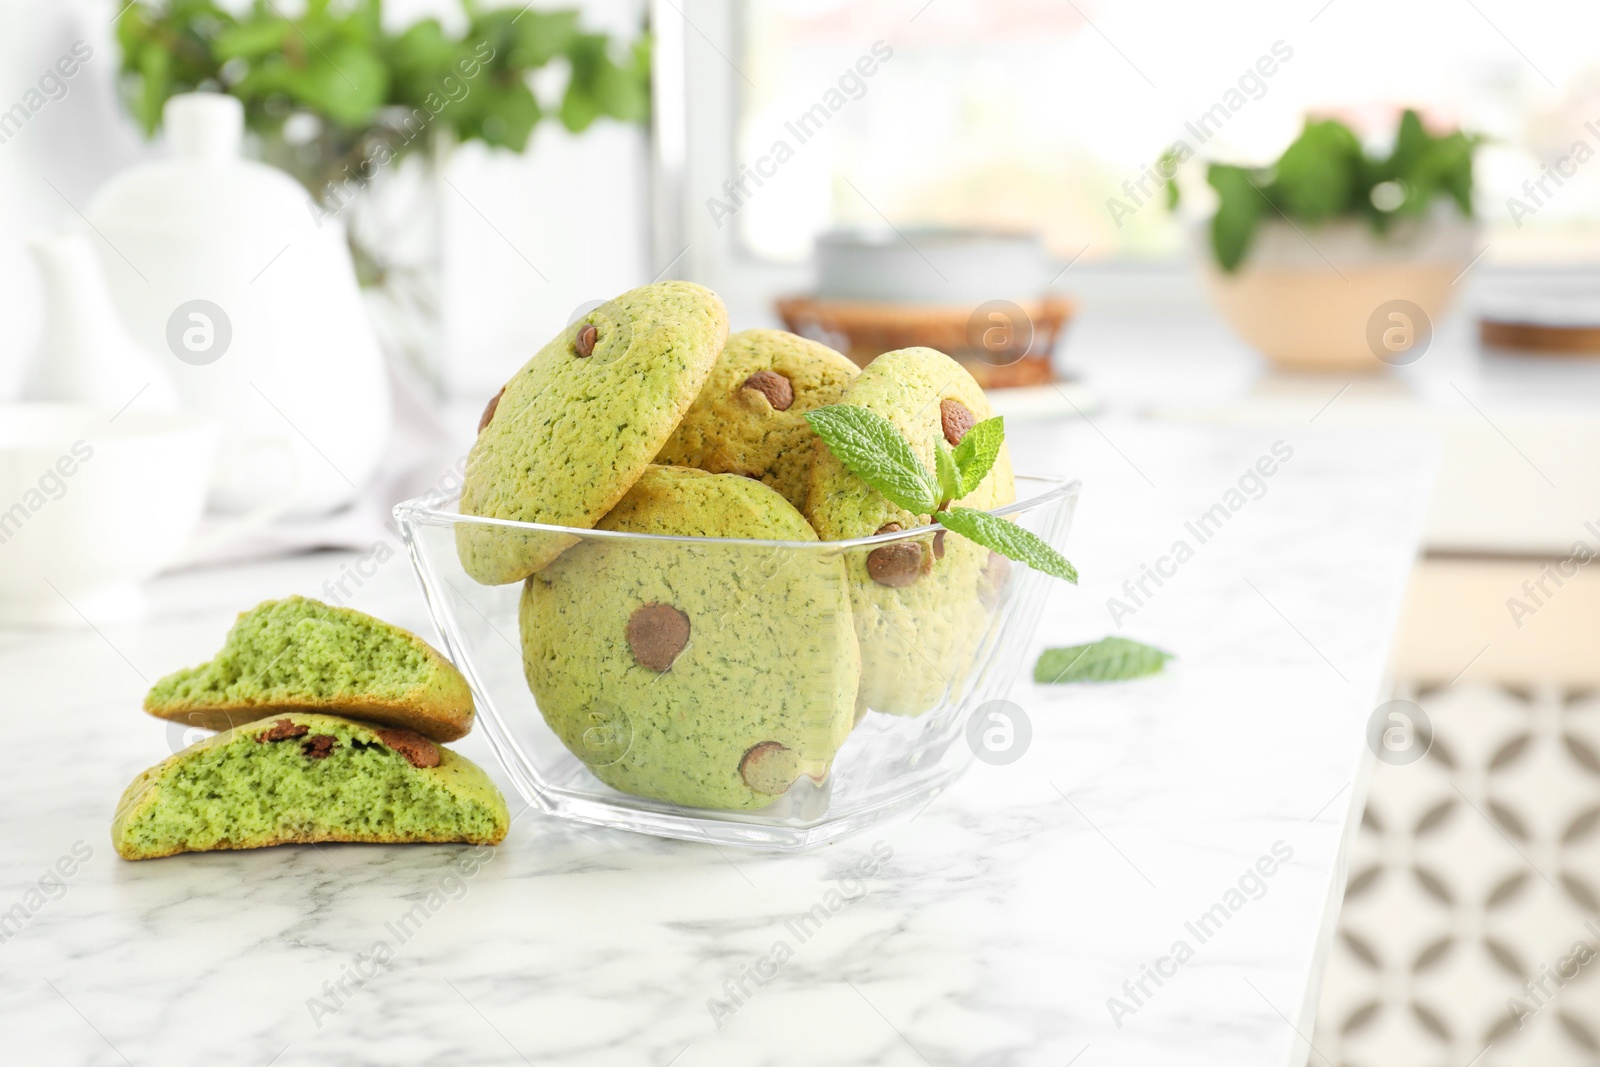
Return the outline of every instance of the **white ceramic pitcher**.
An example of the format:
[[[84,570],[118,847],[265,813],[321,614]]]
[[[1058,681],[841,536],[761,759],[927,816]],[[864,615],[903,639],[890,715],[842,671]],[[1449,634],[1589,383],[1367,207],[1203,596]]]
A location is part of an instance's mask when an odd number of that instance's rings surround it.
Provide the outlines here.
[[[209,502],[214,510],[241,514],[289,486],[296,494],[291,516],[320,515],[352,501],[381,460],[390,428],[390,399],[380,351],[362,303],[342,226],[337,219],[317,218],[305,189],[285,173],[240,157],[244,115],[237,99],[198,92],[174,97],[165,106],[165,125],[173,158],[134,166],[102,186],[84,212],[116,304],[137,341],[165,358],[185,406],[218,419],[225,431]]]

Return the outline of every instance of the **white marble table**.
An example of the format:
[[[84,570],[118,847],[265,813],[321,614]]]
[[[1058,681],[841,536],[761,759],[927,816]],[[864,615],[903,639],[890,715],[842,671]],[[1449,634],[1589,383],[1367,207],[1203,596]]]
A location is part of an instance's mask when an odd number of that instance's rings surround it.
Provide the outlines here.
[[[129,778],[182,741],[137,709],[148,680],[211,653],[236,609],[292,591],[315,595],[355,570],[356,556],[327,554],[160,580],[150,622],[91,631],[0,636],[8,765],[0,780],[0,1061],[27,1065],[678,1064],[1009,1064],[1285,1066],[1304,1062],[1322,959],[1344,881],[1343,860],[1371,758],[1364,740],[1425,501],[1430,450],[1418,439],[1096,421],[1013,431],[1020,467],[1072,471],[1087,481],[1071,551],[1085,584],[1058,589],[1035,644],[1068,644],[1114,631],[1106,601],[1185,538],[1195,550],[1120,628],[1180,654],[1164,677],[1120,686],[1042,688],[1020,680],[1012,695],[1033,721],[1032,747],[1010,767],[979,766],[920,815],[799,857],[748,854],[574,826],[524,812],[503,847],[297,847],[126,864],[109,848],[112,805]],[[399,555],[345,586],[352,604],[430,633],[407,562]],[[1202,545],[1187,527],[1281,439],[1294,455]],[[791,920],[821,902],[829,917],[801,938]],[[481,735],[458,746],[499,773]]]

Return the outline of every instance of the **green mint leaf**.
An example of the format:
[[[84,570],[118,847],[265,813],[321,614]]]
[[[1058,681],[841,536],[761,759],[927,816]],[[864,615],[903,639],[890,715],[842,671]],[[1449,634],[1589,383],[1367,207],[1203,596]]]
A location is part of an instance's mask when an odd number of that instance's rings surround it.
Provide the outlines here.
[[[1006,556],[1043,572],[1076,584],[1078,577],[1074,566],[1040,538],[1014,523],[986,512],[967,508],[953,508],[933,516],[934,520],[950,530]]]
[[[994,464],[1004,440],[1003,418],[998,416],[980,422],[969,428],[954,451],[955,462],[960,471],[961,490],[953,498],[958,499],[975,491]]]
[[[958,499],[967,493],[963,488],[963,478],[953,452],[941,437],[936,440],[936,471],[939,497],[943,502]]]
[[[932,513],[938,503],[934,481],[903,437],[886,419],[865,408],[852,405],[831,405],[805,412],[805,418],[830,452],[853,473],[897,506],[917,515]]]
[[[1111,636],[1094,643],[1044,650],[1035,665],[1033,677],[1036,683],[1045,684],[1116,681],[1143,677],[1161,672],[1172,654],[1127,638]]]

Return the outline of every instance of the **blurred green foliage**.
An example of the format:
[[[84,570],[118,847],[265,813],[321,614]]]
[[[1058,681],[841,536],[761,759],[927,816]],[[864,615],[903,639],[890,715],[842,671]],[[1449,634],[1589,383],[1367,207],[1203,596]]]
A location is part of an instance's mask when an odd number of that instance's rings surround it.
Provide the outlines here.
[[[426,110],[426,124],[447,127],[458,138],[523,151],[537,122],[551,114],[576,133],[602,117],[641,123],[649,117],[649,40],[645,35],[627,44],[580,27],[577,11],[487,8],[471,0],[460,0],[466,28],[459,35],[448,32],[438,19],[423,19],[397,33],[383,28],[383,0],[307,0],[298,15],[287,18],[273,0],[256,0],[240,15],[211,0],[136,0],[121,15],[115,27],[122,52],[126,103],[148,136],[159,129],[164,101],[177,93],[209,89],[229,93],[243,101],[250,129],[272,136],[292,114],[310,112],[329,126],[332,141],[358,145],[374,129]],[[559,102],[539,99],[530,85],[534,71],[563,59],[571,72]]]
[[[1440,134],[1429,133],[1416,112],[1408,108],[1402,116],[1391,151],[1382,158],[1366,154],[1352,129],[1337,120],[1307,120],[1299,136],[1274,164],[1264,167],[1245,167],[1213,162],[1208,165],[1207,180],[1218,196],[1218,208],[1210,223],[1213,252],[1221,269],[1231,272],[1241,264],[1262,221],[1279,215],[1293,222],[1314,225],[1340,218],[1366,218],[1377,233],[1384,233],[1398,220],[1423,218],[1436,200],[1452,201],[1464,217],[1472,217],[1473,155],[1482,138],[1455,130]],[[1181,159],[1175,149],[1162,158],[1163,173],[1173,174]],[[1168,206],[1176,207],[1179,199],[1176,181],[1168,180]]]

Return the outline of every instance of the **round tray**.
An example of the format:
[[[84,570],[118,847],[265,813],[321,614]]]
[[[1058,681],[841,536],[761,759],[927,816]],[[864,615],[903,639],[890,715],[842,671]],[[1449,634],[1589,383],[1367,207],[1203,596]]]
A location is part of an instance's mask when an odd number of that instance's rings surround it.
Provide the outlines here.
[[[1032,301],[989,301],[976,306],[890,303],[817,299],[808,295],[778,299],[776,307],[788,330],[835,346],[862,367],[884,352],[919,346],[934,348],[961,362],[983,388],[1046,384],[1054,379],[1050,357],[1076,306],[1067,297],[1051,296]]]

